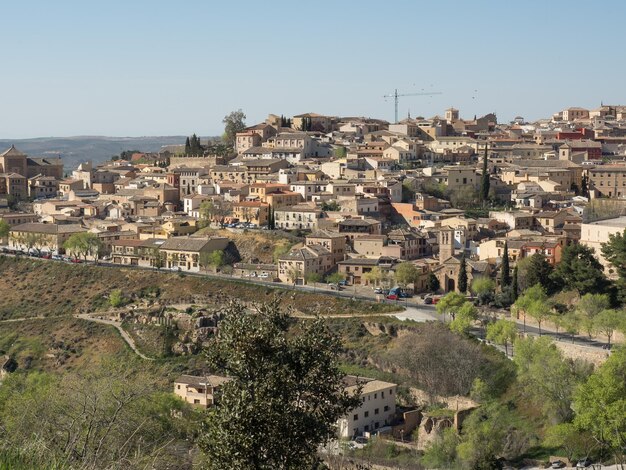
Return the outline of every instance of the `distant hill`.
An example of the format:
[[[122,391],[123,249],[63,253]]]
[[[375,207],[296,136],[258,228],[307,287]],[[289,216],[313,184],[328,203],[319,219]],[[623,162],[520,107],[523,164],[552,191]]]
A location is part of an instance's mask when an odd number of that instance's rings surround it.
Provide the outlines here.
[[[119,137],[92,136],[79,136],[75,137],[47,137],[27,139],[8,139],[0,140],[0,153],[12,145],[31,157],[61,156],[63,160],[65,171],[70,171],[83,161],[92,160],[95,164],[108,160],[114,155],[118,155],[125,150],[137,150],[145,152],[156,152],[163,146],[184,144],[186,137],[180,136]]]

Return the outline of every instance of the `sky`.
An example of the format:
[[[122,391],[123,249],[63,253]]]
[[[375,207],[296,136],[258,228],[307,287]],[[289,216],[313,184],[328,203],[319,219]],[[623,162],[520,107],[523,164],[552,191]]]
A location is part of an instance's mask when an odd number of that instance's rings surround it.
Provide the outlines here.
[[[362,116],[393,120],[393,101],[382,98],[397,88],[400,93],[438,92],[442,94],[400,98],[400,117],[442,115],[450,105],[460,110],[461,119],[496,112],[501,123],[520,115],[530,120],[546,117],[569,106],[596,107],[601,103],[625,104],[626,57],[623,21],[626,16],[626,3],[620,0],[592,2],[552,0],[502,1],[400,1],[340,0],[248,2],[131,0],[117,1],[22,0],[0,2],[0,138],[90,135],[129,136],[186,135],[220,135],[223,130],[222,117],[241,107],[250,125],[263,121],[269,113],[288,116],[308,112],[344,116]]]

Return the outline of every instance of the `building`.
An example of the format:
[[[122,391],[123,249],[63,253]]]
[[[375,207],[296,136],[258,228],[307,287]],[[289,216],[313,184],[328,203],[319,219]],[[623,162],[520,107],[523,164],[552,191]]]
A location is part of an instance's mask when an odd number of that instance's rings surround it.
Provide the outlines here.
[[[278,277],[283,282],[292,283],[295,285],[301,285],[305,284],[311,275],[317,275],[320,279],[334,267],[333,256],[330,250],[319,244],[312,244],[302,247],[294,248],[288,253],[279,257],[278,262]]]
[[[240,222],[252,223],[258,226],[267,225],[269,216],[269,204],[259,201],[242,201],[232,205],[233,218],[235,218]]]
[[[592,188],[597,192],[598,196],[613,197],[626,197],[626,165],[619,165],[604,165],[593,168],[588,171],[588,176],[590,184],[590,188]]]
[[[333,266],[337,264],[340,261],[344,260],[346,252],[346,239],[344,235],[335,232],[331,232],[324,230],[317,230],[305,238],[305,243],[307,246],[314,245],[321,245],[330,251]]]
[[[345,390],[353,395],[358,389],[358,384],[363,386],[360,394],[361,405],[339,420],[338,425],[339,438],[349,438],[363,435],[365,433],[374,433],[381,429],[392,424],[396,411],[397,384],[372,379],[353,376],[346,376],[344,380]]]
[[[174,270],[198,272],[200,271],[202,261],[201,258],[204,253],[210,253],[217,250],[225,250],[230,242],[226,237],[210,237],[206,238],[194,237],[174,237],[168,239],[160,246],[159,250],[163,256],[163,263],[165,268]]]
[[[76,233],[86,232],[85,228],[78,224],[66,224],[44,223],[31,222],[18,225],[12,227],[9,234],[9,246],[14,249],[25,251],[33,249],[40,251],[52,252],[56,252],[60,253],[64,252],[63,245],[70,236]]]
[[[174,393],[188,403],[201,408],[208,408],[212,406],[216,403],[216,393],[222,385],[230,380],[229,378],[215,375],[196,376],[186,375],[182,375],[174,381]]]
[[[595,250],[595,254],[603,265],[610,275],[612,267],[602,255],[601,249],[603,244],[608,242],[610,236],[619,233],[624,233],[626,230],[626,216],[621,216],[615,218],[607,219],[589,223],[583,223],[581,226],[581,234],[580,243],[585,245]]]
[[[318,228],[318,222],[321,217],[322,219],[323,212],[320,207],[308,204],[300,204],[293,206],[280,208],[274,211],[275,223],[276,228],[287,230],[314,230]]]

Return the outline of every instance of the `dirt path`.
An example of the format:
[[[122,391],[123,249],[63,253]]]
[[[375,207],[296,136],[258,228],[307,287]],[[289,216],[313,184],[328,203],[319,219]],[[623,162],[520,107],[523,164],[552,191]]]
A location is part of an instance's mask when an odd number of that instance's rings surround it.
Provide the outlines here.
[[[147,356],[140,352],[131,336],[121,327],[121,322],[99,318],[93,317],[88,314],[75,314],[74,316],[77,318],[88,321],[109,325],[115,327],[119,332],[121,336],[124,340],[135,353],[143,359],[152,361],[154,359]]]

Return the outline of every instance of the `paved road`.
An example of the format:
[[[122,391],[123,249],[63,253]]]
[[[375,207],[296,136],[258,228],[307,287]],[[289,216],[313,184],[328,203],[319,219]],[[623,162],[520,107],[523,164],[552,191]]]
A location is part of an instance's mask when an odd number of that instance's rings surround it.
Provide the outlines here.
[[[75,317],[83,320],[109,325],[114,327],[117,329],[124,340],[135,353],[143,359],[148,360],[153,360],[155,359],[146,356],[138,350],[134,341],[130,335],[121,327],[121,322],[91,316],[90,314],[76,314]]]

